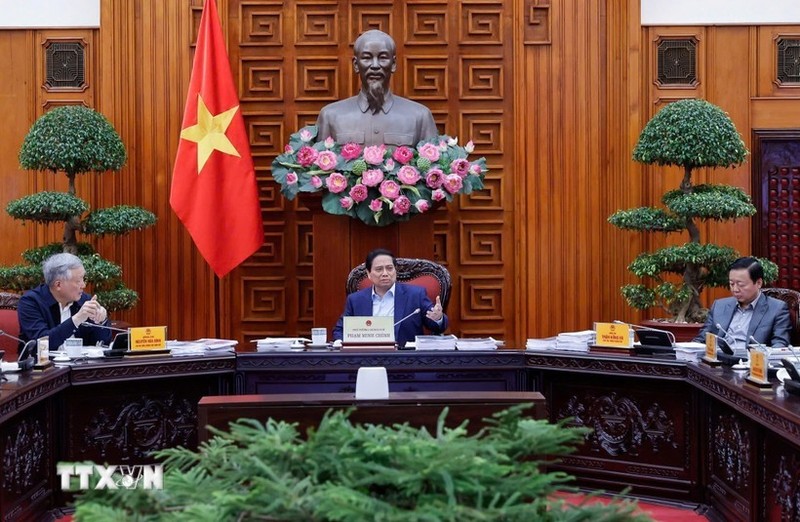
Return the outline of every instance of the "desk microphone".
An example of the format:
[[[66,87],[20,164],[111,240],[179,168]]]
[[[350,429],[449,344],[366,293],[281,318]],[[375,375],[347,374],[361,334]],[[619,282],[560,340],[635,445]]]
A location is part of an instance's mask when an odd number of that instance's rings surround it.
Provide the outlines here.
[[[97,328],[109,330],[122,333],[127,333],[129,330],[98,324],[86,321],[80,324],[80,326],[84,326]]]
[[[650,327],[628,323],[618,320],[614,320],[613,323],[618,324],[626,325],[635,330],[640,330],[653,331],[662,333],[666,334],[669,338],[670,342],[674,345],[676,341],[675,337],[673,333],[667,330],[658,329]]]
[[[394,323],[394,327],[398,326],[400,324],[414,315],[420,313],[420,308],[416,308],[416,309],[406,316]]]
[[[29,346],[36,343],[36,340],[23,341],[23,340],[4,331],[0,329],[0,335],[8,337],[18,342],[23,344],[23,347],[20,351],[18,355],[18,361],[23,361],[32,355],[29,355],[28,354],[28,348]],[[22,356],[28,355],[26,358]]]

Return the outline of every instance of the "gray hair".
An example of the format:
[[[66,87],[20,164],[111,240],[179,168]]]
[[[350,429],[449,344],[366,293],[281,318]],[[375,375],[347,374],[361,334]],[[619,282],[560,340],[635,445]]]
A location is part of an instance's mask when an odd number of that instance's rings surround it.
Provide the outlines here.
[[[56,280],[65,280],[70,276],[69,271],[84,267],[81,261],[76,255],[68,253],[60,253],[51,256],[44,261],[43,268],[45,283],[50,287],[54,284]]]

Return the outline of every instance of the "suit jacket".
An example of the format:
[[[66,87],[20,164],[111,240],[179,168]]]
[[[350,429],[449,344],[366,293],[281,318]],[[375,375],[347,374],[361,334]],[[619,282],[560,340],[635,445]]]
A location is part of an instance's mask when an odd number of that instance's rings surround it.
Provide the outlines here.
[[[784,301],[767,296],[762,293],[758,299],[748,329],[748,340],[751,335],[760,343],[774,347],[784,347],[790,345],[790,337],[791,321],[788,308]],[[705,342],[705,333],[710,332],[723,337],[731,322],[738,304],[734,296],[716,300],[709,311],[705,325],[694,341]],[[722,332],[716,327],[717,323],[722,327]]]
[[[424,288],[398,282],[395,286],[395,298],[394,319],[396,323],[419,308],[420,312],[409,317],[395,327],[395,338],[397,345],[401,347],[405,346],[406,342],[415,340],[415,336],[424,334],[423,325],[434,333],[442,333],[447,329],[448,323],[447,316],[444,314],[440,325],[426,317],[426,312],[432,308],[433,304],[428,297]],[[343,317],[348,316],[372,316],[373,305],[372,300],[372,286],[347,296],[344,313],[337,322],[333,332],[333,339],[342,339]]]
[[[50,349],[57,350],[67,337],[73,336],[83,339],[83,344],[93,346],[99,341],[108,343],[111,339],[113,333],[111,330],[82,326],[76,328],[72,321],[61,322],[60,307],[47,285],[44,284],[27,292],[20,298],[17,309],[20,328],[20,338],[26,341],[48,336]],[[84,302],[91,298],[88,294],[82,293],[81,298],[70,306],[70,314],[73,315],[79,311]]]

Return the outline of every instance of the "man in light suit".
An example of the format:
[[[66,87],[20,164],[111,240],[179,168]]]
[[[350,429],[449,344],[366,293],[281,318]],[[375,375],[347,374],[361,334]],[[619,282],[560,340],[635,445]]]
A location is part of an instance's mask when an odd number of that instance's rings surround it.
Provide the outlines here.
[[[423,326],[435,333],[440,333],[446,330],[448,324],[447,317],[443,312],[439,295],[434,305],[429,299],[424,288],[412,285],[396,282],[396,269],[395,257],[390,251],[383,249],[375,249],[368,254],[365,261],[368,276],[373,286],[350,294],[346,300],[344,313],[339,319],[333,331],[333,340],[342,340],[343,316],[393,316],[395,324],[395,340],[398,346],[403,347],[409,341],[414,341],[416,335],[423,335]],[[414,313],[418,308],[420,312]]]
[[[725,340],[738,355],[744,354],[751,336],[760,343],[774,347],[784,347],[789,345],[791,322],[788,308],[785,302],[762,294],[761,289],[763,282],[763,268],[757,259],[752,257],[743,257],[733,262],[729,269],[729,285],[733,296],[717,300],[713,303],[704,326],[694,341],[705,342],[705,333],[710,332]]]

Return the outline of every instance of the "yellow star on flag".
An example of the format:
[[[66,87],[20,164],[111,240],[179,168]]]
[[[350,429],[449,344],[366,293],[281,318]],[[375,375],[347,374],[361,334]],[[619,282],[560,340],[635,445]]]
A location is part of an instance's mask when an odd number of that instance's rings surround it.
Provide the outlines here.
[[[197,143],[197,153],[198,175],[214,150],[218,150],[223,153],[239,157],[240,155],[225,133],[239,107],[238,105],[234,107],[216,115],[212,115],[200,95],[198,93],[197,116],[197,124],[186,128],[181,131],[180,138]]]

